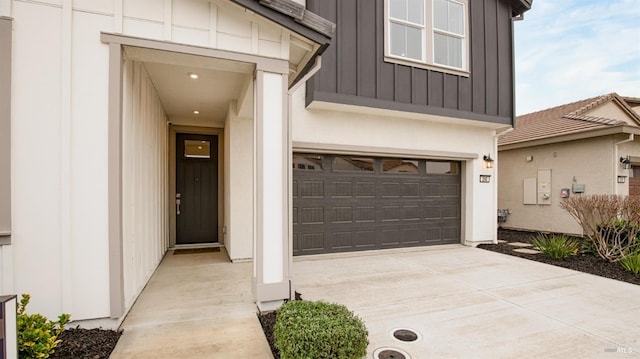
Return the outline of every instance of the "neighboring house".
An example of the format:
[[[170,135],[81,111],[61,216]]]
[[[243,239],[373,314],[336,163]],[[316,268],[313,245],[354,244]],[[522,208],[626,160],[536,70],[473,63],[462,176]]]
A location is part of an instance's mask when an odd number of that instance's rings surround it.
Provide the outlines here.
[[[253,260],[253,291],[260,310],[278,307],[294,290],[291,269],[292,255],[456,243],[470,245],[495,241],[496,175],[484,156],[496,157],[496,130],[513,124],[514,110],[512,21],[531,7],[531,0],[468,0],[369,1],[341,0],[298,1],[284,0],[0,0],[0,293],[32,293],[32,310],[53,316],[64,310],[76,320],[96,319],[101,326],[114,326],[122,320],[169,248],[224,245],[232,262]],[[480,176],[492,178],[489,183],[479,183]]]
[[[567,197],[596,194],[640,195],[640,127],[639,100],[631,98],[624,98],[615,93],[588,99],[517,117],[515,128],[499,134],[499,209],[509,211],[506,222],[500,223],[502,227],[509,228],[577,234],[582,234],[581,227],[558,205]]]

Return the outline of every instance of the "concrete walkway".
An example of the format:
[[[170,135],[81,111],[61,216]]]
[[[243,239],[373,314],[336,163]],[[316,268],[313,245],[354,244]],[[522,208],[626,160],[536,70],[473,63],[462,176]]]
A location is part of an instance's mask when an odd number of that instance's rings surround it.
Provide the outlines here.
[[[390,347],[404,351],[413,359],[426,358],[640,358],[640,287],[523,259],[478,249],[454,245],[417,249],[295,258],[293,268],[297,289],[307,301],[319,299],[345,304],[365,320],[369,333],[370,344],[367,359],[373,358],[375,349]],[[125,331],[111,358],[272,358],[255,313],[256,309],[251,297],[251,263],[230,264],[223,253],[173,255],[169,252],[123,323]],[[405,343],[393,338],[391,332],[398,328],[413,329],[422,337],[415,342]]]
[[[345,304],[366,321],[370,340],[368,358],[372,358],[373,351],[383,347],[392,347],[404,351],[414,359],[427,358],[640,358],[640,286],[625,283],[484,250],[459,246],[447,246],[418,251],[403,251],[365,256],[354,255],[294,259],[294,272],[298,290],[306,300],[323,300]],[[406,343],[393,338],[391,332],[398,328],[412,329],[422,337],[415,342]]]
[[[251,294],[251,263],[230,263],[223,248],[221,252],[173,255],[172,250],[167,254],[122,325],[124,332],[110,358],[158,358],[273,358],[256,315],[257,310]]]

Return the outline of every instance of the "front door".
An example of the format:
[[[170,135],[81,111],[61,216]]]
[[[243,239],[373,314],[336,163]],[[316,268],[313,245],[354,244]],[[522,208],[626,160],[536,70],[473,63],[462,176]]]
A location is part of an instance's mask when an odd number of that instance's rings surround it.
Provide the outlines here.
[[[197,244],[218,242],[218,151],[218,137],[214,135],[184,134],[179,132],[176,136],[176,244]]]

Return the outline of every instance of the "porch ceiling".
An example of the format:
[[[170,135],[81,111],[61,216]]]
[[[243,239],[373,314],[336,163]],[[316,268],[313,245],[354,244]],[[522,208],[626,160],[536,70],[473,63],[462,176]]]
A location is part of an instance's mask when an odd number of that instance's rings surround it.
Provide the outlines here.
[[[222,126],[227,114],[229,102],[239,98],[243,90],[251,80],[254,65],[252,64],[185,54],[148,49],[129,47],[125,49],[126,58],[142,62],[148,73],[166,112],[170,121],[176,124],[182,124],[208,126]],[[199,77],[195,80],[189,76],[194,73]],[[193,114],[196,109],[199,114]]]

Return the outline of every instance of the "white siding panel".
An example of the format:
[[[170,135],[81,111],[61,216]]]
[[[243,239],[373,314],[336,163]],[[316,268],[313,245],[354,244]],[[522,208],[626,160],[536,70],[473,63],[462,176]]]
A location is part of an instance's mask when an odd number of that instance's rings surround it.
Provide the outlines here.
[[[259,30],[259,39],[261,40],[265,40],[279,43],[281,41],[282,31],[279,27],[273,26],[260,25]]]
[[[123,104],[124,105],[123,122],[123,245],[125,289],[125,308],[130,307],[159,263],[168,246],[167,217],[167,136],[166,115],[155,90],[144,67],[138,63],[125,61]]]
[[[185,27],[198,28],[208,30],[210,25],[209,16],[210,18],[209,2],[205,0],[173,0],[173,13],[172,18],[173,24]]]
[[[154,22],[129,18],[123,18],[123,32],[127,35],[159,40],[163,40],[164,32],[164,28],[162,23],[158,22]]]
[[[251,53],[252,45],[252,41],[250,37],[240,37],[223,33],[218,33],[217,42],[218,48],[231,51],[242,52],[247,53]]]
[[[209,46],[209,37],[210,35],[209,30],[203,30],[173,26],[172,33],[172,41],[175,42],[193,45],[202,46]]]
[[[259,53],[261,56],[274,57],[280,57],[281,53],[281,46],[280,42],[277,42],[261,40],[259,42]]]
[[[109,316],[109,274],[108,245],[107,146],[109,47],[99,41],[100,31],[110,31],[113,23],[112,17],[81,12],[74,12],[73,19],[72,68],[71,150],[71,260],[73,309],[72,313],[75,319],[99,318]]]
[[[162,22],[164,18],[164,1],[158,0],[124,0],[124,17],[130,17],[155,21]]]
[[[239,37],[251,38],[252,34],[252,22],[248,19],[244,18],[236,13],[236,11],[231,11],[224,7],[218,7],[218,13],[217,30],[219,33],[232,34]]]
[[[60,207],[60,175],[60,143],[61,101],[60,92],[62,12],[60,8],[15,2],[13,6],[14,26],[12,119],[12,185],[13,257],[15,272],[15,292],[20,293],[31,293],[32,299],[29,310],[56,317],[61,310]]]
[[[73,0],[73,6],[74,10],[81,10],[87,12],[92,12],[106,14],[114,14],[114,0]]]

